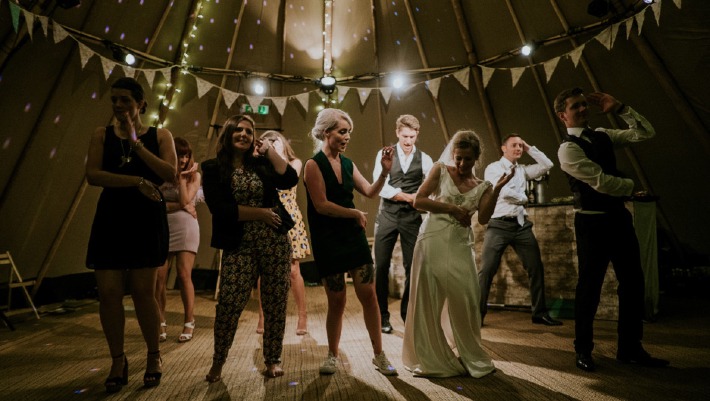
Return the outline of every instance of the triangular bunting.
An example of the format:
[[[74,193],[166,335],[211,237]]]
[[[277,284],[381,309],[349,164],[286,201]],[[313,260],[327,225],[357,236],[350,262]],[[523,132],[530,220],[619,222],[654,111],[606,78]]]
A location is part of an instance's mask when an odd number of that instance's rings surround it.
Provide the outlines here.
[[[525,70],[528,69],[525,67],[520,67],[516,68],[512,68],[510,69],[512,81],[512,85],[513,89],[516,86]]]
[[[145,76],[148,83],[152,90],[152,88],[154,84],[154,82],[156,70],[152,69],[145,69],[147,70],[142,70],[142,71]]]
[[[399,89],[400,94],[401,93],[405,93],[407,92],[417,85],[419,84],[417,83],[410,83]]]
[[[630,18],[626,20],[626,38],[628,41],[633,25],[633,23],[634,19],[632,18]]]
[[[467,67],[453,73],[453,75],[465,89],[469,90],[469,68]]]
[[[372,89],[370,88],[356,88],[356,89],[358,93],[361,106],[364,106],[367,100],[368,99]]]
[[[17,4],[10,2],[9,1],[9,5],[11,16],[12,24],[16,34],[18,32],[19,24],[19,18],[21,10],[21,9]]]
[[[224,101],[228,109],[230,109],[231,108],[233,104],[240,95],[239,93],[231,91],[226,89],[221,90]]]
[[[640,35],[645,18],[645,10],[644,12],[640,12],[635,15],[635,19],[637,24],[637,34]]]
[[[135,78],[137,73],[137,70],[134,68],[130,66],[125,65],[121,65],[122,68],[124,72],[124,75],[127,77]]]
[[[253,109],[258,109],[256,108],[260,105],[264,98],[263,96],[253,96],[245,95],[246,99],[247,97],[247,102],[250,104]]]
[[[480,66],[482,75],[483,87],[486,88],[491,79],[493,74],[496,70],[493,68],[486,67],[484,66]]]
[[[28,32],[29,35],[31,40],[33,40],[33,28],[35,19],[35,15],[32,13],[28,11],[24,10],[22,10],[24,15]]]
[[[661,5],[662,1],[658,0],[651,5],[657,25],[661,26],[660,25]]]
[[[557,57],[544,63],[543,64],[545,70],[546,76],[546,82],[550,82],[549,81],[552,75],[555,71],[561,57]]]
[[[605,29],[600,33],[594,38],[601,43],[607,50],[610,50],[611,29],[610,27]]]
[[[432,94],[432,95],[435,99],[438,98],[438,93],[440,88],[441,82],[441,77],[426,81],[426,85],[428,89]]]
[[[382,87],[384,88],[379,88],[379,90],[382,95],[384,101],[386,105],[388,104],[392,93],[392,88],[386,87]]]
[[[279,115],[283,116],[287,102],[288,98],[286,97],[278,97],[274,98],[270,98],[271,102],[273,103],[279,114]]]
[[[616,23],[618,24],[613,24],[610,28],[611,32],[610,33],[610,48],[612,48],[617,36],[620,23]]]
[[[49,18],[45,16],[37,16],[37,18],[40,22],[45,37],[47,36],[48,30]]]
[[[63,40],[68,36],[68,32],[60,25],[55,21],[53,21],[53,35],[55,44],[58,43]]]
[[[207,81],[195,76],[198,98],[202,98],[214,85]]]
[[[86,65],[89,59],[95,55],[96,53],[92,51],[89,47],[80,42],[77,42],[79,49],[81,65],[82,65],[82,70]]]
[[[681,2],[682,4],[682,0],[673,0],[674,2],[674,3],[678,9],[681,9],[682,7]]]
[[[164,79],[168,82],[171,82],[171,71],[172,67],[164,67],[166,68],[159,69],[158,72],[159,72],[163,75]]]
[[[100,56],[100,58],[104,75],[105,79],[108,81],[109,77],[117,63],[110,59],[103,57]]]
[[[585,45],[581,45],[573,51],[569,53],[569,55],[576,69],[582,54]]]
[[[312,92],[306,92],[298,95],[294,96],[299,103],[301,104],[304,109],[304,110],[308,112],[309,108],[309,103],[310,93]]]

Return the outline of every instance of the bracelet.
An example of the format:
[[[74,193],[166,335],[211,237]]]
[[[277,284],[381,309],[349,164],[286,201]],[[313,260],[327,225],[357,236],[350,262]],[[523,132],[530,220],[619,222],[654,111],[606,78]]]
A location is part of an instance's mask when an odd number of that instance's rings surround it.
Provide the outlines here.
[[[144,183],[145,182],[144,177],[140,177],[139,181],[137,185],[138,188],[140,188]]]
[[[144,147],[144,144],[139,140],[136,141],[136,142],[131,145],[132,150],[135,152],[140,149]]]
[[[617,114],[621,114],[624,109],[627,106],[623,103],[621,103],[621,105],[617,108],[616,113]]]

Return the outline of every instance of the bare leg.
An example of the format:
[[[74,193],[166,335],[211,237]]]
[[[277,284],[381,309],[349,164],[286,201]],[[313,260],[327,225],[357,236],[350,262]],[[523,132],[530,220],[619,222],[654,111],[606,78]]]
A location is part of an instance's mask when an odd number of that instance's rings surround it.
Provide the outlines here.
[[[261,295],[260,286],[261,282],[260,277],[257,282],[257,287],[255,291],[255,294],[258,302],[259,308],[259,315],[256,333],[261,334],[265,333],[264,332],[264,315],[261,300]]]
[[[167,280],[170,266],[170,262],[172,258],[172,254],[169,254],[168,258],[163,266],[159,267],[157,271],[157,276],[155,290],[155,297],[158,304],[160,317],[159,318],[161,323],[160,330],[160,341],[164,341],[167,337],[166,329],[166,325],[164,326],[166,319],[165,314],[167,298],[166,292],[167,290]]]
[[[157,268],[131,269],[129,276],[131,288],[131,292],[139,325],[148,349],[149,357],[147,361],[147,365],[146,372],[160,372],[161,368],[159,342],[160,318],[159,310],[154,291],[156,285],[157,273]]]
[[[380,312],[375,289],[374,270],[373,265],[365,265],[358,269],[354,269],[350,271],[357,297],[362,305],[365,324],[367,329],[373,346],[374,354],[379,355],[382,351],[381,325]]]
[[[97,283],[100,304],[99,309],[101,325],[108,344],[110,355],[114,357],[111,369],[108,377],[117,377],[122,375],[124,358],[118,358],[124,354],[124,342],[125,314],[123,305],[124,287],[124,272],[120,270],[96,270],[95,275]]]
[[[181,297],[184,308],[184,323],[190,323],[194,322],[194,305],[195,297],[194,286],[191,277],[191,275],[196,254],[188,251],[182,251],[177,253],[177,271],[181,286]],[[193,328],[183,327],[182,332],[184,334],[193,334]]]
[[[296,258],[291,261],[290,279],[291,283],[291,288],[298,311],[298,322],[296,332],[297,335],[305,335],[307,332],[307,316],[306,311],[305,288],[303,277],[301,276],[300,269],[300,263]]]
[[[343,315],[346,303],[346,294],[344,274],[341,273],[324,278],[323,282],[328,301],[328,307],[326,323],[326,327],[329,351],[333,356],[338,357],[339,340],[341,336],[343,319]]]

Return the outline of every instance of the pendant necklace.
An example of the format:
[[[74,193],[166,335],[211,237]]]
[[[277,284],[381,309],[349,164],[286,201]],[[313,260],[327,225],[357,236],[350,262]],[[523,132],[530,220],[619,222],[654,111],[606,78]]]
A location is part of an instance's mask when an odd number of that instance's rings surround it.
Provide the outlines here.
[[[127,155],[124,149],[124,145],[123,142],[124,140],[119,138],[122,154],[121,158],[121,162],[118,167],[120,168],[129,163],[132,161],[131,153],[133,149],[129,146],[128,154]]]

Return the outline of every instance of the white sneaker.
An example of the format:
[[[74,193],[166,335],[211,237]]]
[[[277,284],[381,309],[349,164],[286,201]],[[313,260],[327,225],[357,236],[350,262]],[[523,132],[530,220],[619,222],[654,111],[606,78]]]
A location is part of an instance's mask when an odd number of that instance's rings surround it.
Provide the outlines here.
[[[336,371],[337,358],[329,351],[327,358],[324,360],[319,369],[320,374],[330,375],[335,373]]]
[[[386,356],[384,351],[383,351],[373,359],[372,362],[376,367],[383,375],[390,376],[395,376],[398,374],[396,368],[391,364]]]

